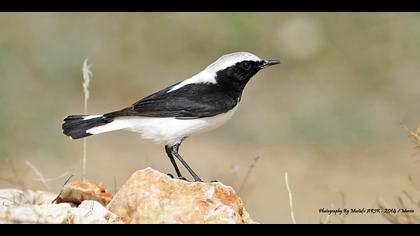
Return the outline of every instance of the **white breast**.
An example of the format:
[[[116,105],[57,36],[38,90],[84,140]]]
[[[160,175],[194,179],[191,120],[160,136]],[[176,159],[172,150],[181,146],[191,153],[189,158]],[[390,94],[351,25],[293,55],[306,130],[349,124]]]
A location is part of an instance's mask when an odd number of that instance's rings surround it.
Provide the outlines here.
[[[165,144],[173,145],[179,142],[183,138],[198,133],[209,131],[219,127],[229,120],[237,110],[238,104],[234,108],[227,112],[211,117],[192,119],[161,118],[149,117],[123,117],[117,118],[109,124],[93,128],[87,131],[88,133],[95,134],[117,130],[124,129],[140,133],[143,138],[150,139],[159,144]]]

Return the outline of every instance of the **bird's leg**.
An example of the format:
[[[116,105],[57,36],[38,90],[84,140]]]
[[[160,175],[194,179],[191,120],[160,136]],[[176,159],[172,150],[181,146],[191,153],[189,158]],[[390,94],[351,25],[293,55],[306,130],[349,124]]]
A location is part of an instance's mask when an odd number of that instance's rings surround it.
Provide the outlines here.
[[[165,147],[165,150],[175,170],[178,177],[179,178],[183,178],[181,173],[172,154],[171,147],[170,148],[167,144]],[[169,176],[173,177],[172,175]]]
[[[203,182],[200,178],[192,169],[183,159],[178,153],[179,147],[181,143],[179,143],[171,147],[172,151],[172,153],[184,166],[187,169],[194,179],[195,182]]]

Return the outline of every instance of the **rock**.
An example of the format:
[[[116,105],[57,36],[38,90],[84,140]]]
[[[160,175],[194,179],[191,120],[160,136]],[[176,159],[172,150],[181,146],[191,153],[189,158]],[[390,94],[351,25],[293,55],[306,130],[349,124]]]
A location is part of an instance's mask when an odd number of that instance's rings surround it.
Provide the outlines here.
[[[78,207],[72,207],[72,205],[68,203],[55,204],[51,203],[57,196],[57,194],[39,191],[26,191],[14,189],[4,189],[0,191],[0,224],[9,223],[37,223],[60,224],[66,223],[69,224],[83,224],[118,223],[123,223],[123,221],[116,215],[112,213],[100,203],[96,201],[90,200],[83,201]]]
[[[57,194],[41,191],[33,191],[29,190],[25,191],[16,189],[1,189],[0,192],[0,206],[11,206],[15,205],[29,204],[38,205],[51,203],[57,196]]]
[[[84,181],[85,182],[76,181],[66,184],[63,188],[59,198],[57,199],[57,203],[71,203],[77,206],[85,200],[93,200],[99,202],[103,205],[108,204],[112,198],[112,194],[106,191],[106,187],[103,183],[99,183]]]
[[[117,223],[124,223],[119,217],[112,213],[99,203],[91,200],[85,200],[76,208],[72,208],[69,203],[34,205],[3,206],[0,206],[0,224],[21,223],[27,224],[28,223],[51,224],[94,224]]]
[[[71,207],[69,204],[48,204],[44,205],[20,205],[4,207],[0,207],[0,223],[4,224],[5,223],[9,224],[12,223],[49,223],[54,224],[65,223],[69,216],[70,215]]]
[[[220,183],[208,183],[188,182],[181,180],[171,178],[164,174],[149,168],[134,173],[120,189],[108,206],[109,210],[120,217],[127,223],[231,223],[256,223],[249,216],[245,209],[241,200],[233,189]]]
[[[256,223],[250,218],[243,205],[242,201],[233,189],[220,183],[206,183],[188,182],[172,178],[151,168],[147,168],[134,173],[122,187],[106,208],[102,205],[108,203],[112,196],[106,192],[104,185],[88,182],[73,182],[64,187],[59,199],[62,203],[52,203],[58,194],[39,191],[8,189],[0,190],[0,223],[49,223],[60,224],[64,223],[71,224],[100,223]]]
[[[110,223],[115,224],[120,224],[125,223],[119,217],[111,212],[98,202],[91,200],[84,200],[77,208],[73,208],[71,213],[72,213],[68,219],[68,223],[77,224],[106,224]]]

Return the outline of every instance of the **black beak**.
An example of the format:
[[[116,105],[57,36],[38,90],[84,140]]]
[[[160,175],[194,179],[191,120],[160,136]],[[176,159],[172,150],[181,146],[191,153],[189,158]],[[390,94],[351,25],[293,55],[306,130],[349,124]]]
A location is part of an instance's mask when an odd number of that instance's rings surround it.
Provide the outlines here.
[[[261,66],[260,64],[260,68],[262,69],[266,67],[278,64],[280,64],[280,61],[278,60],[264,60],[262,64]]]

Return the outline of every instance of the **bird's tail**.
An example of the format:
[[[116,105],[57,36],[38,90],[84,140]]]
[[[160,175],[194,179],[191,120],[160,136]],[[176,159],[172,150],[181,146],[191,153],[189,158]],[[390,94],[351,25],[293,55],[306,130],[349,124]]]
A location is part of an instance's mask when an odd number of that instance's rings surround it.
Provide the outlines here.
[[[100,127],[110,123],[114,120],[102,115],[87,116],[81,115],[70,115],[64,119],[64,122],[62,126],[63,132],[65,135],[69,136],[73,139],[77,139],[82,138],[93,135],[99,133],[103,132],[94,132],[96,127]],[[107,130],[110,131],[112,130]],[[107,131],[102,131],[105,132]]]

